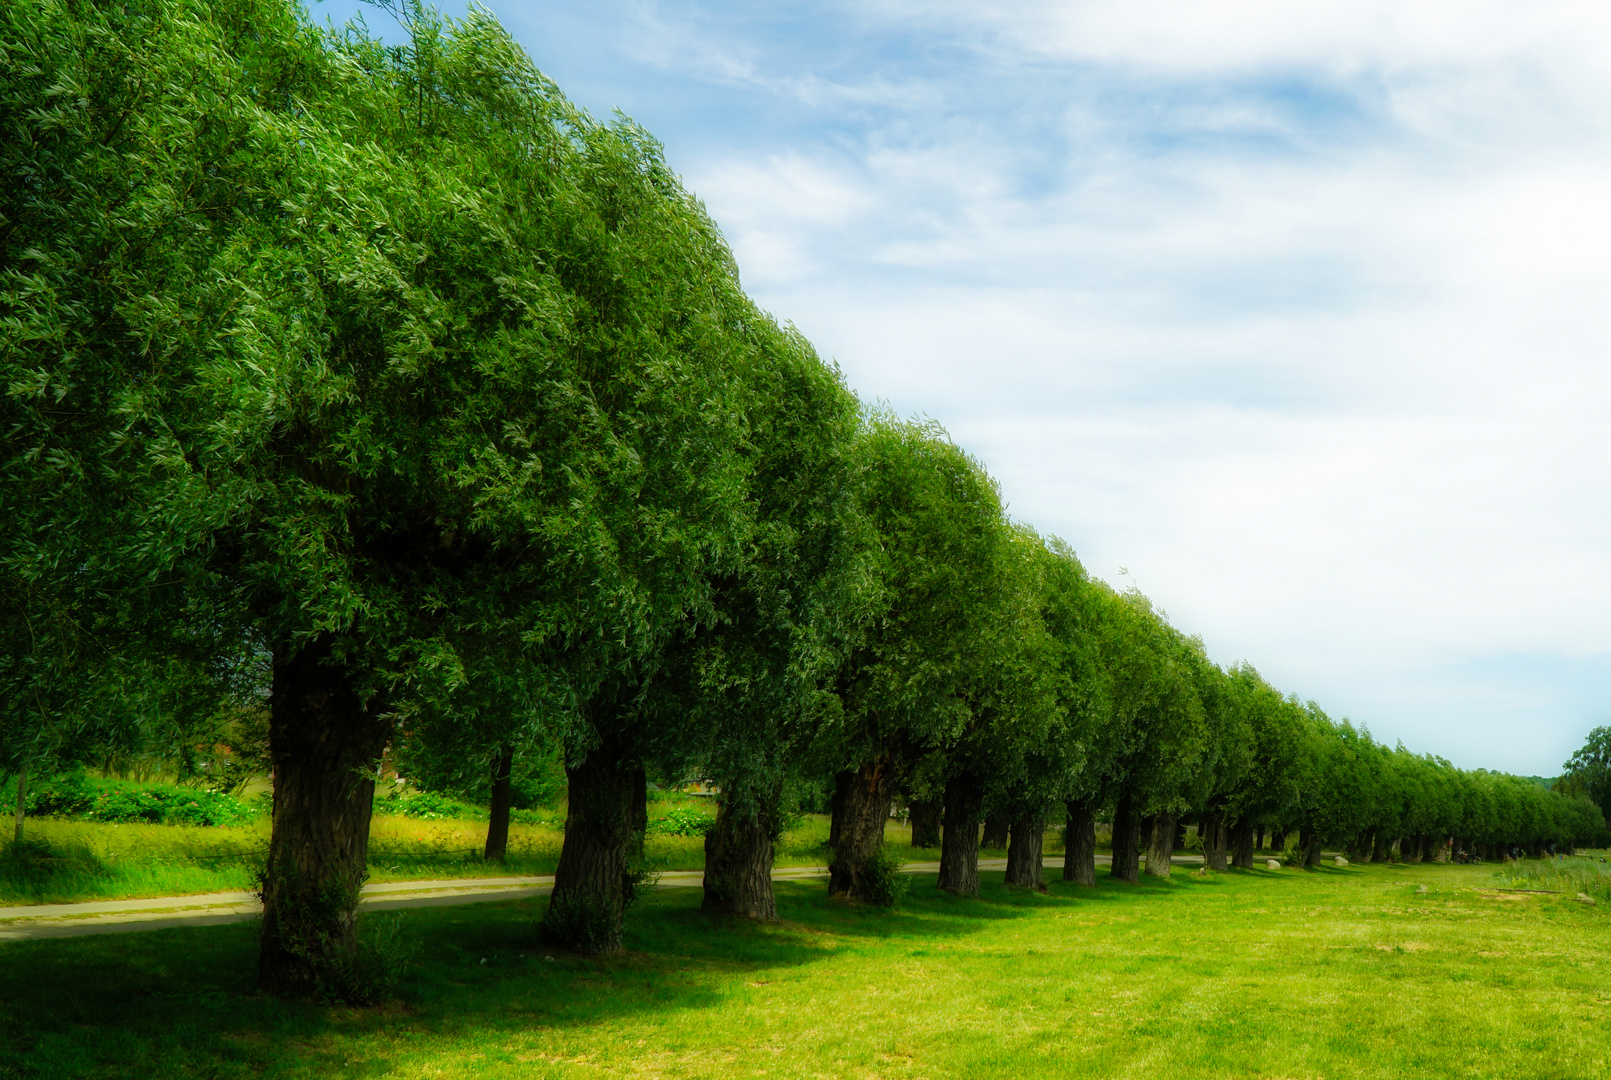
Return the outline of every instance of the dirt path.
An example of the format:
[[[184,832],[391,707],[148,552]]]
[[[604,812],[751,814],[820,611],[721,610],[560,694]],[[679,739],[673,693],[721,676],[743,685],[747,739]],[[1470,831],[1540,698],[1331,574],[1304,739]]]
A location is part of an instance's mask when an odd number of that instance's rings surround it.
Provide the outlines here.
[[[246,921],[258,916],[262,905],[250,891],[198,895],[0,908],[0,941],[121,933]],[[364,886],[359,905],[366,910],[385,910],[501,901],[548,894],[552,888],[553,876],[542,876],[379,883]],[[816,880],[827,877],[827,866],[775,868],[771,877],[776,881]],[[662,888],[699,887],[704,871],[664,871],[657,885]],[[905,873],[937,873],[939,862],[913,862],[905,865]],[[986,859],[979,862],[980,871],[1004,871],[1006,859]],[[1201,864],[1201,856],[1178,856],[1173,863],[1185,867]],[[1049,872],[1060,871],[1060,858],[1046,863]],[[1097,856],[1100,864],[1110,861],[1107,856]]]

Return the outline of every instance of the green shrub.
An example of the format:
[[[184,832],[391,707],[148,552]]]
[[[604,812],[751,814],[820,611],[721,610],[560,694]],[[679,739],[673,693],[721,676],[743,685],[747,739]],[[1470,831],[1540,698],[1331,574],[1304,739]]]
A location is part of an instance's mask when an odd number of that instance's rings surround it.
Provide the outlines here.
[[[673,806],[660,818],[650,821],[647,831],[652,835],[681,836],[691,837],[704,836],[715,823],[714,815],[708,812],[703,806]]]
[[[55,816],[113,823],[186,824],[204,826],[233,826],[247,824],[265,811],[259,800],[244,801],[224,793],[174,785],[137,785],[116,781],[95,780],[80,771],[50,778],[30,787],[26,799],[29,814],[37,816]]]
[[[474,820],[486,820],[490,814],[487,810],[469,805],[439,793],[396,787],[375,799],[374,812],[380,814],[391,814],[422,820],[463,819]]]
[[[591,895],[569,893],[550,897],[541,923],[541,933],[545,941],[558,947],[584,954],[598,954],[610,947],[613,923],[610,912]]]
[[[904,861],[890,849],[886,847],[869,857],[863,865],[858,887],[858,898],[871,905],[883,908],[891,908],[897,905],[906,894],[911,884],[911,877],[903,872]]]
[[[345,1002],[355,1005],[375,1005],[389,998],[418,958],[419,943],[404,933],[404,916],[399,912],[386,915],[360,916],[358,924],[358,949],[350,964],[338,973],[337,995]]]

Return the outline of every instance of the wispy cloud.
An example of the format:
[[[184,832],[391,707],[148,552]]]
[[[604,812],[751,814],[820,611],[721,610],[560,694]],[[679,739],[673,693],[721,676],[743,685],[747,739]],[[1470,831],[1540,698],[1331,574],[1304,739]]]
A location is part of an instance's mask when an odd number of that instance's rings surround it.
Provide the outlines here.
[[[730,238],[750,291],[839,361],[862,394],[938,417],[1000,477],[1015,514],[1068,538],[1104,577],[1121,564],[1220,660],[1248,658],[1284,687],[1458,763],[1552,773],[1592,724],[1611,719],[1611,435],[1601,415],[1610,396],[1611,209],[1603,196],[1611,151],[1611,8],[1589,3],[1366,0],[1316,6],[1253,0],[1003,4],[952,0],[600,3],[563,9],[493,4],[542,66],[596,114],[618,105],[650,127]]]

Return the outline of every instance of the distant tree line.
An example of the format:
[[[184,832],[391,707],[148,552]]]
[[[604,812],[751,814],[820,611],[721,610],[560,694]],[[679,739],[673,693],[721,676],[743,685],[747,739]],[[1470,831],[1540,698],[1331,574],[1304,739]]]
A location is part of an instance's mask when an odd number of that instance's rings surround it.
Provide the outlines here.
[[[576,949],[618,950],[623,912],[640,884],[648,778],[703,775],[721,792],[707,846],[706,909],[770,918],[772,843],[806,788],[828,788],[832,893],[877,899],[885,824],[898,802],[941,844],[940,888],[977,893],[981,824],[1007,832],[1010,883],[1038,887],[1046,821],[1067,828],[1065,879],[1094,883],[1096,822],[1111,821],[1114,877],[1165,872],[1184,819],[1198,823],[1209,866],[1250,865],[1257,830],[1295,835],[1306,863],[1331,844],[1360,857],[1434,857],[1448,841],[1494,849],[1571,843],[1604,827],[1591,800],[1391,748],[1266,683],[1251,666],[1220,667],[1140,595],[1092,579],[1066,544],[1006,518],[994,481],[936,425],[863,405],[803,338],[749,301],[719,230],[666,166],[656,141],[626,119],[601,124],[571,104],[484,10],[452,23],[419,6],[402,11],[409,43],[389,47],[361,30],[319,31],[290,0],[15,0],[0,9],[0,359],[4,369],[0,763],[14,775],[129,754],[144,745],[201,746],[266,698],[275,808],[263,885],[261,980],[281,993],[317,988],[351,955],[377,766],[388,746],[490,793],[496,858],[520,761],[564,757],[569,817],[545,932]]]

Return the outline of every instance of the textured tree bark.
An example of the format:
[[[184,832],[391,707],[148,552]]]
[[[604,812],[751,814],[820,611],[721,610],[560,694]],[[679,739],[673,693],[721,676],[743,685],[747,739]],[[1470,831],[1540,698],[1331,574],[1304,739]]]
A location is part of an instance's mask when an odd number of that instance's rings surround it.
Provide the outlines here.
[[[941,845],[941,823],[943,815],[943,802],[938,799],[924,801],[915,801],[910,804],[911,836],[911,846],[915,848],[935,848]]]
[[[1132,884],[1139,883],[1140,819],[1129,793],[1120,797],[1116,805],[1113,824],[1111,877]]]
[[[882,847],[885,826],[895,792],[893,762],[886,758],[878,758],[864,764],[856,770],[837,773],[831,811],[829,846],[830,850],[830,896],[861,899],[860,883],[864,866]]]
[[[1320,839],[1313,829],[1306,826],[1299,829],[1300,865],[1307,869],[1318,864],[1320,855]]]
[[[334,640],[320,636],[295,653],[275,652],[271,673],[270,748],[275,783],[269,847],[261,885],[263,912],[260,934],[259,980],[264,990],[280,994],[342,993],[356,956],[356,906],[365,876],[375,774],[387,737],[387,725],[355,693],[350,675],[334,656]]]
[[[513,752],[508,745],[501,745],[493,766],[488,831],[484,851],[484,861],[502,863],[506,860],[511,796],[510,784]]]
[[[1375,831],[1371,859],[1372,863],[1384,863],[1389,861],[1391,839],[1383,828]]]
[[[1255,850],[1254,827],[1245,819],[1241,819],[1230,831],[1230,840],[1232,847],[1232,863],[1236,868],[1248,869],[1252,868]]]
[[[1176,833],[1176,816],[1171,813],[1159,813],[1151,817],[1151,836],[1146,855],[1146,872],[1151,876],[1169,878],[1171,870],[1171,861]]]
[[[567,764],[568,816],[554,887],[541,925],[545,940],[586,955],[620,952],[623,916],[628,899],[629,859],[634,849],[634,789],[639,770],[637,762],[626,759],[618,746],[606,743],[589,751],[578,765]]]
[[[1010,831],[1005,883],[1042,892],[1047,891],[1043,868],[1043,847],[1045,820],[1038,816],[1018,818],[1010,827]]]
[[[983,848],[998,850],[1008,847],[1010,840],[1011,819],[1006,813],[996,812],[985,816],[983,836],[979,845]]]
[[[964,774],[951,778],[946,784],[941,856],[937,887],[960,896],[975,897],[979,892],[978,862],[982,792],[977,782],[970,776]]]
[[[1204,813],[1199,828],[1203,837],[1203,845],[1205,864],[1209,869],[1223,871],[1229,869],[1229,838],[1223,814],[1218,811],[1209,811]]]
[[[1065,805],[1066,811],[1065,840],[1065,858],[1063,870],[1063,880],[1089,886],[1095,886],[1095,859],[1096,841],[1094,808],[1090,800],[1068,800]]]
[[[749,817],[733,812],[725,800],[718,803],[717,821],[705,838],[706,853],[702,910],[707,913],[735,915],[762,920],[776,920],[777,914],[770,873],[773,861],[773,828],[776,810],[775,805],[762,807]]]

